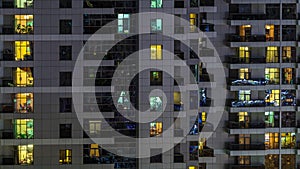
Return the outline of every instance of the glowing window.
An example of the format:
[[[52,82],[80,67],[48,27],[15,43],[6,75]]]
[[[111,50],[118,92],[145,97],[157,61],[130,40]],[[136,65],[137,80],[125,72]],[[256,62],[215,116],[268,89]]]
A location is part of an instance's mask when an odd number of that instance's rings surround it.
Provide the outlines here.
[[[16,33],[25,34],[29,34],[33,33],[33,15],[15,15],[15,29]]]
[[[59,160],[59,164],[72,164],[72,150],[68,149],[64,150],[60,150],[59,157],[60,157]]]
[[[241,62],[245,63],[249,63],[250,59],[250,48],[248,47],[239,47],[239,58]]]
[[[34,130],[33,119],[16,119],[14,123],[15,131],[15,138],[20,139],[30,139],[34,138]]]
[[[33,7],[33,0],[15,0],[15,6],[18,8],[28,8]]]
[[[162,8],[163,2],[163,0],[151,0],[151,8]]]
[[[151,19],[150,24],[151,28],[151,32],[161,32],[162,30],[162,19]]]
[[[130,15],[128,14],[118,14],[118,33],[129,33],[130,31]]]
[[[239,100],[242,101],[249,101],[251,98],[251,90],[240,90],[239,93]]]
[[[119,99],[118,97],[117,107],[121,109],[130,109],[130,106],[131,102],[130,104],[129,92],[127,91],[122,91],[120,94]]]
[[[266,105],[279,106],[280,102],[280,90],[268,90],[266,91],[265,102],[268,104]]]
[[[162,97],[155,96],[151,96],[150,99],[150,111],[161,112],[162,112],[163,107],[162,102],[163,104]]]
[[[150,137],[158,136],[158,135],[162,134],[162,122],[152,122],[154,123],[150,123]]]
[[[152,45],[150,46],[151,52],[151,60],[162,60],[162,45]]]
[[[162,71],[150,71],[150,85],[153,86],[158,86],[163,84],[163,76]]]
[[[270,84],[277,84],[279,83],[280,75],[280,69],[278,68],[265,68],[265,78],[268,82]]]
[[[250,77],[250,70],[247,68],[240,68],[239,71],[239,78],[243,80],[244,79],[249,79]]]
[[[33,86],[34,79],[33,78],[33,68],[25,67],[22,68],[18,67],[15,72],[14,77],[14,84],[19,87]]]
[[[32,42],[28,41],[15,41],[15,60],[32,60],[32,58],[31,54],[33,45]]]
[[[267,63],[277,63],[279,60],[279,56],[278,58],[279,53],[278,51],[278,47],[267,47],[266,60]]]
[[[197,20],[197,14],[194,13],[190,13],[189,18],[190,16],[190,32],[195,32],[196,28]]]
[[[16,94],[15,98],[14,102],[15,100],[15,104],[16,110],[20,113],[28,113],[33,112],[33,93],[19,93],[17,94]]]
[[[34,146],[32,145],[19,145],[18,148],[18,164],[25,164],[30,165],[28,164],[33,164],[33,152],[34,154],[33,150]]]
[[[90,134],[95,134],[100,133],[101,127],[101,121],[89,121],[89,130]]]

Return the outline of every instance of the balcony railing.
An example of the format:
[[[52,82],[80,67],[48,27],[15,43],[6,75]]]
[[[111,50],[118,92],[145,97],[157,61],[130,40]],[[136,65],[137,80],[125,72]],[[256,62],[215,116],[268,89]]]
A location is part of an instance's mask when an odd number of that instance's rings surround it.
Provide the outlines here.
[[[256,35],[242,36],[235,34],[227,34],[226,36],[226,40],[229,42],[266,42],[266,35]]]
[[[262,79],[239,79],[237,80],[229,80],[231,81],[231,85],[234,86],[263,86],[268,84],[268,80]]]
[[[266,18],[266,14],[262,14],[246,13],[230,13],[228,19],[231,20],[265,20]]]
[[[258,57],[242,58],[238,56],[233,55],[231,56],[226,56],[227,60],[227,63],[236,63],[243,64],[258,63],[266,63],[266,58],[264,56]]]
[[[265,150],[265,144],[263,143],[258,143],[244,144],[230,143],[226,143],[226,147],[230,150]]]
[[[263,164],[253,165],[249,164],[251,165],[231,165],[230,164],[229,169],[265,169],[265,166]]]
[[[236,129],[251,128],[265,128],[266,126],[265,122],[241,122],[227,121],[227,127],[230,129]]]
[[[265,107],[267,105],[265,101],[263,100],[251,100],[247,101],[232,101],[231,104],[232,107]]]

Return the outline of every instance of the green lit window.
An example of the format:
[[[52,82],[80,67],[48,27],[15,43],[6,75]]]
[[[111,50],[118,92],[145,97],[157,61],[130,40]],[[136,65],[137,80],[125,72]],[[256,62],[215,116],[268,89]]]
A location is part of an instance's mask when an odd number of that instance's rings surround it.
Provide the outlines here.
[[[162,71],[151,71],[150,74],[150,83],[151,87],[153,84],[153,86],[158,85],[162,85],[163,83],[162,78],[163,80],[162,75]]]
[[[33,7],[33,0],[15,0],[15,6],[18,8],[28,8]]]
[[[161,97],[153,96],[151,97],[150,98],[150,111],[162,112],[162,107],[163,109],[162,104],[162,99]]]
[[[34,130],[33,119],[16,119],[14,123],[15,133],[15,138],[22,139],[30,139],[34,138]]]
[[[151,19],[151,32],[161,32],[162,30],[162,19]]]
[[[251,98],[251,90],[240,90],[239,93],[239,100],[242,101],[249,101]]]
[[[131,102],[130,104],[129,92],[127,91],[121,91],[119,98],[118,97],[117,107],[121,109],[130,109],[130,106]]]
[[[151,0],[151,8],[162,8],[163,3],[162,0]]]
[[[118,33],[129,33],[130,31],[130,15],[128,14],[118,14]]]

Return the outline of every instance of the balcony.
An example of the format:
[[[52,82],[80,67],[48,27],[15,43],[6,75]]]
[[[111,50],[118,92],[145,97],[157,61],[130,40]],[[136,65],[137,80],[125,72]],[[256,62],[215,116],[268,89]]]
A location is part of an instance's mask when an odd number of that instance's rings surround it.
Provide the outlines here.
[[[256,35],[242,36],[235,34],[227,34],[226,36],[226,40],[229,42],[266,42],[266,35]]]
[[[268,84],[269,82],[268,80],[262,79],[241,79],[243,80],[237,79],[239,80],[230,80],[231,82],[230,84],[233,86],[263,86]]]
[[[266,58],[264,56],[256,57],[251,57],[247,59],[239,57],[240,56],[232,55],[227,55],[226,58],[227,59],[226,62],[232,64],[254,64],[252,63],[262,64],[266,63]]]
[[[232,150],[265,150],[265,144],[263,143],[258,143],[244,144],[230,143],[226,143],[226,145],[227,149]]]
[[[253,165],[252,164],[248,165],[240,165],[236,164],[238,165],[229,165],[229,169],[265,169],[265,166],[263,164]]]
[[[227,121],[227,127],[230,129],[237,129],[252,128],[265,128],[266,126],[265,122],[249,122],[251,123],[241,122]]]
[[[265,20],[266,18],[266,14],[262,14],[248,13],[230,13],[228,19],[229,20]]]
[[[248,101],[231,101],[231,107],[265,107],[267,104],[265,101],[266,100],[250,100]],[[273,105],[275,104],[269,103],[268,103],[269,105]]]

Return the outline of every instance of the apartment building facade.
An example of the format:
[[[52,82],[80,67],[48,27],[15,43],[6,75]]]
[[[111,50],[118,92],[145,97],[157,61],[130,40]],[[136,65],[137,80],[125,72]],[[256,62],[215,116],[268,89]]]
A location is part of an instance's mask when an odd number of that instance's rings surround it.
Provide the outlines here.
[[[15,168],[129,168],[155,168],[212,169],[218,168],[241,169],[296,169],[300,167],[299,134],[300,125],[298,92],[299,84],[298,56],[299,52],[299,4],[297,0],[275,0],[269,1],[231,0],[110,0],[3,0],[0,4],[0,16],[1,36],[0,49],[3,53],[0,57],[0,168],[6,169]],[[123,140],[117,137],[118,143],[114,145],[115,151],[129,156],[123,157],[104,148],[100,144],[111,144],[111,139],[99,143],[92,139],[107,137],[112,133],[111,128],[116,131],[131,138],[161,138],[163,133],[171,124],[175,124],[172,136],[167,141],[174,147],[166,152],[160,147],[152,147],[148,150],[151,156],[147,158],[132,158],[141,154],[140,143],[133,139]],[[208,66],[214,65],[215,59],[206,59],[203,63],[194,51],[200,51],[201,57],[219,56],[224,66],[227,85],[226,108],[219,111],[221,120],[218,125],[209,123],[210,108],[215,106],[212,95],[218,76],[210,74]],[[130,74],[119,74],[116,82],[112,78],[117,68],[127,56],[146,50],[145,61],[132,60],[133,65],[145,66],[150,62],[156,63],[157,67],[140,72],[130,83],[129,91],[124,90],[122,85],[112,86],[113,82],[122,84]],[[149,30],[149,34],[132,34],[139,29],[134,15],[143,12],[153,12],[170,14],[189,21],[184,25],[177,20],[167,21],[153,13],[149,17],[149,23],[143,26]],[[93,44],[88,39],[100,29],[115,19],[117,24],[111,28],[113,37],[104,42],[114,47],[104,52],[101,45]],[[84,65],[79,76],[85,91],[79,101],[73,98],[74,68],[81,53]],[[176,64],[180,59],[186,62],[198,86],[198,90],[180,90],[179,86],[184,86],[188,80],[184,75],[185,69]],[[190,130],[185,138],[179,142],[174,141],[176,137],[184,137],[184,121],[176,120],[179,113],[191,110],[195,115],[188,118]],[[149,110],[149,118],[158,113],[163,113],[158,118],[146,123],[139,123],[129,119],[138,115],[136,110]],[[158,68],[166,59],[176,63],[170,70],[174,73],[174,77]],[[171,30],[178,37],[189,35],[184,41],[165,36],[163,32]],[[205,129],[215,132],[208,138],[199,136]],[[105,115],[105,119],[91,118],[100,111]],[[188,94],[188,105],[182,99],[183,92]],[[197,27],[206,35],[199,39]],[[92,64],[99,59],[103,60],[100,65]],[[124,118],[119,110],[127,114],[128,118]],[[129,70],[134,72],[137,67],[131,66]],[[95,85],[95,93],[88,90]],[[114,40],[126,37],[116,44]],[[82,119],[78,119],[78,114],[84,114]],[[79,111],[74,105],[81,105]],[[157,89],[165,92],[152,92]],[[209,46],[210,41],[214,48]]]

